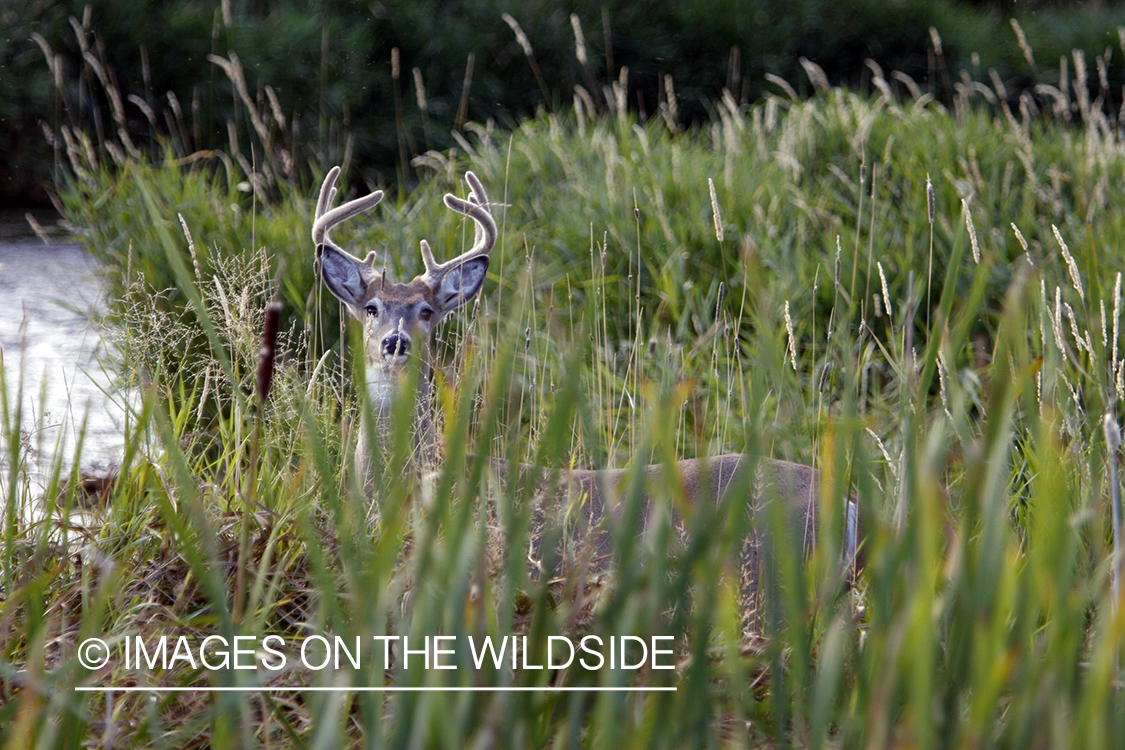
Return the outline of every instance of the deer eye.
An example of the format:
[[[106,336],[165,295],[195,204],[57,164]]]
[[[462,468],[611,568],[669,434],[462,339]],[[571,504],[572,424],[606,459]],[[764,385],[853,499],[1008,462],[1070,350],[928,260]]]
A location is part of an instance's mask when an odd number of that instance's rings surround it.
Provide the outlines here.
[[[422,308],[418,313],[421,320],[425,321],[429,321],[433,315],[433,310],[429,308]]]
[[[368,314],[373,317],[378,317],[379,312],[377,305],[368,305],[365,309]]]

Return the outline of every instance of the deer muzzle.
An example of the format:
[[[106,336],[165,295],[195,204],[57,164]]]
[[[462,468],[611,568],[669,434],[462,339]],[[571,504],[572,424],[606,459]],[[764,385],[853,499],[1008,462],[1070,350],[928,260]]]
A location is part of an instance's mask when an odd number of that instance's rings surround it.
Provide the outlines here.
[[[410,338],[405,333],[399,332],[395,332],[388,335],[382,340],[381,345],[382,354],[385,361],[389,364],[400,364],[404,363],[409,352],[410,343]]]

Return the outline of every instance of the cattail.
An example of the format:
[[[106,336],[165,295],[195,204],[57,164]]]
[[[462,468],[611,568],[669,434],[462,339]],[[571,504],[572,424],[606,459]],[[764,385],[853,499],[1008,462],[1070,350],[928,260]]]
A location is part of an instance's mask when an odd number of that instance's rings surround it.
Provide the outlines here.
[[[708,183],[709,187],[714,227],[717,240],[722,243],[724,237],[722,219],[718,203],[714,184],[712,179],[708,177]]]
[[[272,382],[276,357],[276,345],[282,308],[282,303],[278,299],[267,304],[262,332],[262,339],[257,377],[257,395],[260,404],[264,404],[268,398]]]
[[[835,366],[833,362],[828,362],[823,366],[820,379],[818,385],[818,392],[823,393],[827,391],[830,385],[832,376],[834,374]]]

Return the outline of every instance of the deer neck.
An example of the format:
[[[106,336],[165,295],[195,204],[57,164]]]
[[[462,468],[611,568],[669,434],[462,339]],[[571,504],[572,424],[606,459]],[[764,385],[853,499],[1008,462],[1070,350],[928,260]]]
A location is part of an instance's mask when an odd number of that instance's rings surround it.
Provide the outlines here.
[[[406,393],[409,389],[408,378],[402,370],[369,363],[366,374],[366,389],[371,405],[371,412],[376,421],[375,426],[376,447],[385,457],[390,455],[393,433],[393,421],[399,399],[407,397]],[[429,363],[424,361],[419,376],[419,381],[415,396],[415,407],[412,411],[412,443],[414,468],[424,473],[435,468],[438,461],[437,439],[431,416],[431,401],[432,397],[431,370]]]
[[[380,426],[388,424],[393,413],[394,404],[397,398],[397,392],[401,390],[399,373],[385,367],[369,364],[366,373],[366,388],[373,412]]]

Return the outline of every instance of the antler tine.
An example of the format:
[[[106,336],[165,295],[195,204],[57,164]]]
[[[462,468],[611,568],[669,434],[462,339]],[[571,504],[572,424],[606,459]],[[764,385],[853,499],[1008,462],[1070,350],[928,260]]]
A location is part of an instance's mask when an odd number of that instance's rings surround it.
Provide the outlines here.
[[[340,173],[340,166],[335,166],[327,175],[322,186],[315,211],[312,229],[313,242],[318,245],[329,242],[327,234],[332,227],[356,215],[372,208],[380,202],[384,194],[380,189],[364,197],[356,199],[330,210],[328,208],[335,198],[337,191],[335,185]]]
[[[335,185],[341,170],[339,166],[334,166],[326,176],[319,194],[314,216],[314,221],[321,218],[335,197],[336,191]]]
[[[437,281],[450,269],[476,256],[488,254],[494,246],[497,239],[498,232],[496,224],[490,212],[488,198],[483,186],[477,177],[471,172],[466,172],[465,178],[471,188],[467,201],[452,194],[446,194],[443,199],[448,208],[465,215],[474,220],[476,227],[473,247],[464,253],[451,260],[439,264],[434,261],[429,245],[423,241],[422,246],[422,255],[426,270],[423,278],[431,282]]]

